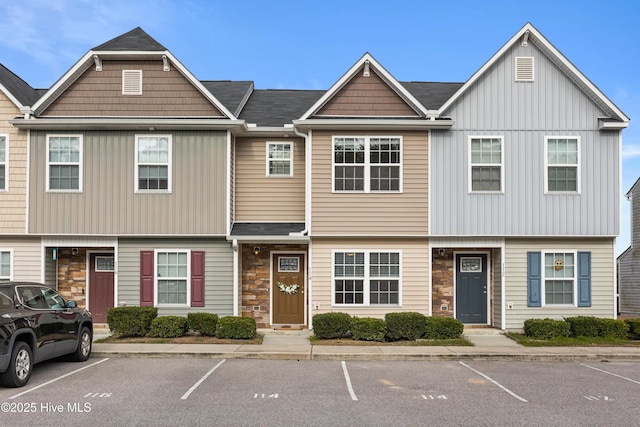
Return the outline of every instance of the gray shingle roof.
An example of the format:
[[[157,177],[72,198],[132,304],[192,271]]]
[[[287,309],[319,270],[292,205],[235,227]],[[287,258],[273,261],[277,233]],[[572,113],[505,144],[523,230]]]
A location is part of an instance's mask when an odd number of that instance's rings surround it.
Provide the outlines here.
[[[253,89],[253,81],[202,81],[203,86],[230,111],[237,117],[240,111],[246,102]]]
[[[433,110],[439,109],[458,89],[464,85],[464,83],[445,83],[423,82],[400,82],[418,101],[428,109]]]
[[[134,51],[163,51],[167,50],[164,46],[159,43],[139,27],[138,27],[124,34],[110,40],[92,49],[95,51],[125,51],[129,50]]]
[[[231,233],[232,236],[288,236],[289,233],[302,231],[305,227],[305,223],[234,223]]]
[[[41,94],[40,92],[33,88],[12,72],[0,63],[0,83],[24,106],[31,106],[40,98]]]
[[[245,107],[240,114],[239,118],[244,120],[248,123],[254,123],[260,126],[273,126],[280,127],[286,123],[290,123],[294,120],[299,118],[323,95],[325,91],[317,90],[255,90],[251,95]]]

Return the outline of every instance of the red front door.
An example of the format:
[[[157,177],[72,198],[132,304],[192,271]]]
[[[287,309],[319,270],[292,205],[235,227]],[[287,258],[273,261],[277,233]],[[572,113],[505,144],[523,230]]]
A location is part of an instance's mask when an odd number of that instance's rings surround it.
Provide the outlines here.
[[[92,314],[94,323],[107,323],[107,313],[110,308],[114,307],[114,254],[91,254],[90,259],[89,302],[88,308]]]

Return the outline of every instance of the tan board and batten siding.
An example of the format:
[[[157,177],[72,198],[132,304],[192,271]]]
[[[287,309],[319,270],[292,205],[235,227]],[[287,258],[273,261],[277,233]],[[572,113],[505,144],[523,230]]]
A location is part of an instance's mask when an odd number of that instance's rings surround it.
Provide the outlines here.
[[[313,288],[312,301],[312,307],[319,303],[320,309],[314,310],[313,314],[325,313],[333,311],[344,312],[360,317],[374,317],[383,318],[387,312],[413,311],[428,315],[430,302],[429,265],[429,247],[426,239],[414,239],[390,238],[382,241],[378,239],[352,238],[337,239],[315,237],[313,241],[312,261],[313,269],[311,280]],[[352,306],[332,305],[332,289],[333,255],[334,251],[356,251],[359,250],[399,251],[401,255],[401,302],[399,306],[393,305],[377,306]]]
[[[31,154],[29,228],[29,233],[56,234],[142,235],[226,235],[227,141],[227,134],[223,131],[172,131],[172,138],[172,190],[170,194],[135,193],[135,131],[83,131],[83,150],[82,193],[46,192],[46,131],[32,131],[30,145]]]
[[[224,115],[216,108],[174,67],[167,71],[163,71],[163,61],[103,61],[102,71],[96,71],[95,67],[91,67],[86,71],[67,89],[63,95],[52,103],[42,115],[43,117],[60,116],[89,116],[93,117],[108,116],[122,116],[133,117],[148,116],[197,117],[220,117]],[[142,70],[142,95],[122,95],[122,70]]]
[[[27,131],[20,130],[13,126],[9,125],[9,121],[20,115],[18,107],[6,97],[4,93],[0,92],[0,136],[5,136],[8,155],[6,164],[9,169],[5,190],[0,190],[0,226],[0,234],[24,234],[26,222],[27,156]]]
[[[615,243],[612,239],[605,238],[601,239],[506,239],[505,244],[505,277],[505,303],[513,302],[513,309],[507,310],[506,315],[506,329],[521,329],[524,321],[531,318],[545,318],[560,319],[570,316],[592,316],[610,318],[614,316],[614,308],[615,279],[614,264]],[[549,306],[537,308],[527,307],[527,251],[549,251],[552,250],[565,251],[591,251],[591,307]]]
[[[365,236],[428,236],[428,199],[429,195],[428,132],[365,132],[343,131],[334,132],[317,131],[313,133],[312,151],[312,236],[334,236],[338,235]],[[402,192],[363,193],[359,192],[333,192],[332,174],[333,136],[400,136],[402,140]]]
[[[234,185],[235,217],[236,222],[305,222],[305,148],[303,139],[281,139],[237,138],[235,146],[235,168],[237,172]],[[292,142],[293,150],[293,176],[281,177],[267,176],[267,142],[279,143],[284,142]]]
[[[183,249],[187,248],[193,251],[205,251],[205,306],[194,311],[203,311],[215,313],[221,316],[233,315],[233,251],[230,243],[223,239],[146,239],[120,238],[118,244],[118,275],[117,304],[137,307],[140,303],[140,251],[144,250],[167,249]],[[186,316],[188,312],[195,310],[187,307],[179,307],[173,308],[159,307],[159,315],[173,315]]]

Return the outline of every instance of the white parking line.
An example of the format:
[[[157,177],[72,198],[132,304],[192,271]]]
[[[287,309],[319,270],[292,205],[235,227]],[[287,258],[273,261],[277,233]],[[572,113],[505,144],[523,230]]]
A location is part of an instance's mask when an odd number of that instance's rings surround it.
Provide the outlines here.
[[[580,363],[579,365],[598,371],[616,377],[629,381],[633,383],[638,384],[640,385],[640,381],[637,381],[617,374],[600,369],[586,364]]]
[[[350,377],[346,366],[346,362],[342,360],[342,365],[343,371],[347,385],[348,390],[353,401],[357,401],[358,399],[354,392],[350,379]]]
[[[473,368],[461,361],[459,363],[470,370],[480,375],[494,384],[504,391],[511,395],[517,399],[523,402],[528,402],[527,400],[519,396],[488,376]]]
[[[220,366],[224,363],[226,359],[224,359],[221,361],[204,375],[201,379],[192,386],[181,398],[181,400],[186,400],[190,395],[196,389]]]
[[[50,384],[66,377],[74,374],[109,360],[108,357],[97,362],[87,366],[81,368],[66,374],[44,383],[20,393],[13,396],[9,397],[9,399],[14,399],[18,397],[22,396],[33,391]]]

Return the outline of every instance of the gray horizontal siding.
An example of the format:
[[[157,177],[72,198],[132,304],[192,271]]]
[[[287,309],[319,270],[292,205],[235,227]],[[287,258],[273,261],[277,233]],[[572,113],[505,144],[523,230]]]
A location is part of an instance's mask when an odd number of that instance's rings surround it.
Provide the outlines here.
[[[159,315],[185,315],[189,312],[211,312],[222,316],[233,315],[233,251],[230,243],[223,239],[125,239],[119,239],[118,250],[118,267],[117,304],[123,303],[129,306],[138,306],[140,302],[140,251],[144,250],[165,249],[185,249],[201,251],[205,251],[205,307],[183,308],[159,308]]]
[[[135,131],[88,131],[83,133],[83,181],[81,193],[58,193],[46,192],[46,132],[34,131],[31,136],[30,159],[29,232],[46,234],[123,235],[209,235],[213,234],[224,235],[226,231],[227,151],[226,132],[204,131],[165,132],[173,135],[172,144],[172,190],[170,194],[135,194]]]
[[[621,314],[629,314],[640,315],[640,254],[635,248],[631,248],[618,258],[618,265],[619,283],[618,283],[620,310]]]
[[[620,131],[598,131],[598,119],[605,113],[531,43],[527,47],[516,46],[509,51],[445,113],[456,121],[451,131],[432,131],[430,148],[431,162],[430,188],[431,236],[491,235],[526,236],[565,235],[613,236],[620,232]],[[544,195],[544,140],[545,136],[576,136],[580,138],[580,172],[581,190],[579,195]],[[469,194],[469,136],[503,136],[504,194]],[[533,56],[535,60],[535,83],[514,82],[514,56]]]

